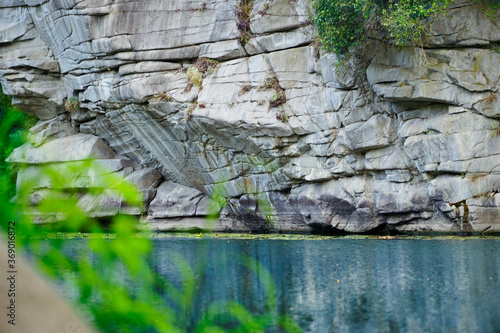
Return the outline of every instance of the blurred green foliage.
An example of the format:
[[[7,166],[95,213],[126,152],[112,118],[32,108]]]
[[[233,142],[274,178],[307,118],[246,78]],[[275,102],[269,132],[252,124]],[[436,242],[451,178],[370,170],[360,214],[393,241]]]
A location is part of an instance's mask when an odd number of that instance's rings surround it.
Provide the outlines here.
[[[11,97],[4,95],[0,85],[0,181],[1,191],[6,193],[11,198],[15,192],[15,171],[12,166],[5,161],[12,151],[26,141],[26,136],[27,130],[35,124],[37,120],[36,118],[29,116],[14,108],[11,103]]]
[[[291,332],[301,332],[300,327],[289,318],[278,313],[275,286],[271,274],[257,262],[248,258],[242,259],[250,271],[256,273],[266,291],[266,313],[254,315],[240,304],[233,301],[209,306],[201,319],[190,318],[198,289],[194,271],[186,259],[176,253],[165,259],[174,263],[182,277],[182,285],[175,285],[156,272],[152,260],[153,241],[136,216],[116,215],[105,225],[85,214],[85,209],[78,204],[83,190],[71,186],[75,174],[100,175],[92,178],[92,187],[86,190],[86,195],[98,196],[110,193],[129,206],[142,206],[142,194],[131,184],[126,182],[115,174],[107,172],[92,161],[83,161],[77,164],[65,163],[38,167],[18,184],[15,200],[12,200],[15,181],[13,170],[4,161],[14,148],[24,143],[27,128],[33,124],[32,120],[10,106],[10,99],[1,94],[2,106],[0,129],[2,160],[0,171],[0,208],[3,213],[1,218],[3,231],[7,228],[8,221],[16,221],[17,249],[27,249],[34,264],[55,281],[69,286],[73,292],[72,298],[77,300],[76,308],[101,331],[106,332],[222,332],[229,330],[237,332],[263,332],[270,328]],[[66,255],[64,249],[67,242],[61,235],[69,232],[75,234],[84,230],[99,235],[84,241],[85,246],[71,255]],[[28,204],[32,204],[33,187],[43,180],[51,184],[52,190],[28,210]],[[54,222],[40,225],[32,223],[33,216],[51,217]],[[212,204],[213,217],[227,201],[222,199]]]

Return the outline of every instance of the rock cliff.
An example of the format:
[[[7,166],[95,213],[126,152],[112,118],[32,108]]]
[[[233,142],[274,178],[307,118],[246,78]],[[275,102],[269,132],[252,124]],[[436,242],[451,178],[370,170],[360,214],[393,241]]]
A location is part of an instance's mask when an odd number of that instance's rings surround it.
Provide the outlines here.
[[[24,111],[41,119],[31,130],[29,142],[12,153],[10,161],[23,164],[18,176],[21,180],[43,164],[78,163],[93,156],[111,170],[136,183],[145,195],[147,205],[143,217],[154,229],[165,230],[204,227],[204,218],[208,213],[208,196],[216,192],[225,204],[214,230],[334,232],[364,232],[375,231],[500,232],[500,52],[500,26],[497,20],[488,18],[475,3],[457,2],[449,9],[452,15],[435,21],[429,49],[380,47],[366,70],[369,85],[360,85],[351,70],[336,67],[337,56],[323,53],[315,45],[315,27],[311,24],[312,10],[308,0],[256,0],[250,5],[234,0],[0,0],[0,80],[5,93]],[[81,196],[81,204],[91,215],[140,214],[140,210],[123,207],[121,201]],[[76,174],[74,187],[92,187],[91,177]],[[33,188],[33,194],[50,190],[51,184],[42,181]]]

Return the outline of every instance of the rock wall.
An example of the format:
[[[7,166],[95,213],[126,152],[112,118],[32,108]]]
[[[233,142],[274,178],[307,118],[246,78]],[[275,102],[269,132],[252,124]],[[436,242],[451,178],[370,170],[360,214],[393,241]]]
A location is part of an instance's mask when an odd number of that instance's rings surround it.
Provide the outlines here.
[[[30,142],[13,153],[9,160],[25,165],[18,175],[21,179],[40,163],[74,163],[94,156],[135,182],[147,196],[145,219],[155,229],[166,230],[205,227],[204,218],[208,213],[208,196],[214,193],[225,202],[219,221],[210,227],[216,230],[332,232],[368,232],[373,231],[500,232],[500,100],[499,96],[500,56],[500,25],[473,3],[457,2],[451,7],[451,16],[440,18],[434,25],[429,49],[380,47],[366,71],[370,88],[359,86],[351,71],[336,68],[337,56],[322,53],[315,44],[315,30],[311,23],[312,10],[308,0],[254,0],[250,15],[237,15],[246,9],[236,0],[140,0],[0,0],[0,80],[5,93],[23,110],[41,119],[31,131]],[[115,200],[113,205],[81,198],[89,211],[100,211],[99,216],[121,213],[139,214],[138,210],[120,210],[121,203]],[[33,191],[50,188],[50,184],[40,184]]]

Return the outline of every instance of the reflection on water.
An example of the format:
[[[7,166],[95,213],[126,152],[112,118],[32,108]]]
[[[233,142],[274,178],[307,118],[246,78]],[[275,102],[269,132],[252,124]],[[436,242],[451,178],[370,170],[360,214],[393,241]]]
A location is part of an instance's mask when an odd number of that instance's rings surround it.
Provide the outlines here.
[[[262,312],[265,297],[262,285],[253,273],[242,264],[241,254],[257,259],[271,272],[275,280],[280,312],[292,316],[307,332],[500,332],[500,239],[440,240],[376,240],[341,238],[326,240],[245,240],[168,238],[155,240],[155,260],[159,273],[179,284],[181,280],[176,268],[169,260],[171,253],[179,253],[186,257],[193,266],[198,268],[199,294],[192,314],[196,317],[210,304],[218,300],[236,300],[254,312]]]

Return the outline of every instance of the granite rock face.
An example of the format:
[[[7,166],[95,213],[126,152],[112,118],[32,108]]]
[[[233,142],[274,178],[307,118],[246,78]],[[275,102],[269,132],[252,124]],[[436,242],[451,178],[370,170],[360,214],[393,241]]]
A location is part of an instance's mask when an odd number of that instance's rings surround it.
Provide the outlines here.
[[[312,10],[308,0],[254,0],[249,23],[249,38],[243,38],[237,16],[238,0],[170,1],[67,0],[41,1],[0,1],[0,81],[4,90],[22,110],[41,119],[31,131],[29,143],[13,152],[9,161],[24,164],[19,177],[26,177],[42,164],[78,163],[92,157],[102,160],[112,171],[136,183],[146,199],[146,210],[123,206],[122,199],[111,193],[79,199],[90,215],[143,214],[145,222],[159,230],[211,228],[215,230],[328,232],[421,231],[454,232],[500,232],[500,54],[492,48],[500,42],[500,27],[473,3],[459,2],[452,6],[453,15],[435,21],[429,49],[380,47],[366,70],[369,87],[359,86],[351,71],[336,68],[337,56],[320,52],[314,44],[315,30],[310,21]],[[209,212],[209,196],[213,195],[223,201],[219,221],[208,226],[204,221]],[[75,175],[74,186],[91,187],[91,181],[83,175]],[[54,184],[40,182],[34,193],[50,193]],[[77,100],[78,108],[67,102]]]

